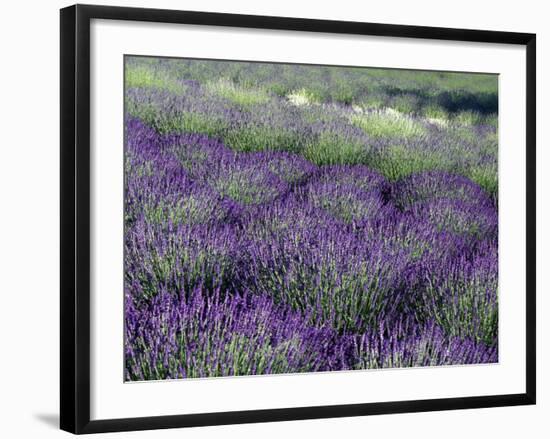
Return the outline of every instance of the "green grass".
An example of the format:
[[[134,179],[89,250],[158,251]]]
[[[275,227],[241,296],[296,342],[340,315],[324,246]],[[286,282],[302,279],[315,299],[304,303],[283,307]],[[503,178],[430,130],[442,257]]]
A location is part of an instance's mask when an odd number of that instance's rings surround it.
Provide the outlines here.
[[[396,112],[387,111],[385,112],[374,112],[362,114],[354,114],[351,118],[352,124],[360,128],[370,136],[380,138],[394,138],[398,137],[405,138],[410,138],[419,137],[425,134],[426,128],[422,125],[409,117]]]
[[[371,95],[369,94],[358,100],[357,101],[357,106],[361,108],[368,110],[376,110],[385,107],[386,103],[385,99],[379,95]]]
[[[476,183],[488,192],[492,196],[495,201],[498,201],[498,168],[496,164],[491,165],[479,166],[472,167],[468,172],[466,176]]]
[[[478,125],[484,123],[485,117],[478,112],[472,111],[462,111],[455,114],[453,118],[453,121],[459,124],[469,126]]]
[[[248,107],[253,105],[265,103],[269,101],[270,97],[266,90],[259,88],[252,88],[240,86],[229,80],[224,79],[214,82],[210,82],[206,84],[206,89],[212,93],[229,100],[235,104],[244,107]]]
[[[438,120],[448,122],[449,118],[449,113],[442,107],[436,104],[431,104],[426,106],[422,110],[422,114],[425,118],[434,120]]]
[[[375,68],[349,68],[322,66],[312,66],[285,64],[256,64],[252,69],[250,63],[240,62],[186,60],[163,60],[161,64],[157,59],[139,57],[128,61],[129,68],[145,68],[149,71],[163,70],[171,78],[195,80],[204,84],[214,78],[226,78],[221,81],[210,83],[213,89],[239,105],[248,105],[252,102],[265,101],[265,97],[273,94],[283,97],[297,90],[305,89],[322,102],[336,102],[359,105],[368,108],[377,108],[381,106],[391,106],[406,110],[414,109],[418,110],[437,101],[442,106],[453,111],[459,111],[469,105],[479,104],[485,114],[488,109],[495,107],[498,90],[498,76],[489,74],[476,74],[430,71],[398,70]],[[146,82],[157,82],[155,78],[148,78],[144,74]],[[384,101],[383,105],[375,104],[379,97]]]
[[[374,156],[370,164],[374,168],[380,172],[391,181],[395,181],[414,173],[437,169],[446,169],[448,165],[446,158],[441,154],[414,149],[401,145],[394,145],[388,147]]]
[[[127,60],[125,70],[126,87],[161,89],[178,95],[186,91],[185,80],[200,81],[204,98],[219,102],[220,97],[227,100],[226,105],[240,108],[244,112],[260,111],[266,102],[283,100],[305,107],[292,109],[306,122],[314,123],[344,119],[375,140],[388,139],[389,146],[375,152],[363,140],[330,131],[321,134],[301,133],[285,127],[256,124],[236,124],[232,127],[219,115],[173,110],[146,101],[139,103],[127,99],[126,108],[129,115],[139,118],[162,134],[184,132],[204,134],[221,139],[226,145],[238,152],[273,151],[286,151],[299,154],[317,165],[364,164],[377,170],[393,181],[416,172],[440,169],[462,174],[476,182],[498,200],[498,175],[496,161],[498,154],[498,104],[498,79],[496,75],[484,75],[440,72],[270,64],[253,64],[242,62],[223,62],[188,60],[160,60],[140,57]],[[437,125],[445,153],[422,148],[408,147],[430,138]],[[495,130],[475,130],[478,125],[491,125]],[[347,107],[321,104],[340,102]],[[283,112],[289,110],[282,101]]]
[[[333,133],[327,132],[321,134],[316,140],[307,144],[303,152],[304,157],[313,163],[319,165],[352,164],[362,164],[368,161],[368,150],[367,146],[353,139],[348,139]]]
[[[394,109],[401,113],[406,114],[415,114],[419,105],[419,100],[413,95],[405,94],[396,96],[390,101],[389,106]]]
[[[144,65],[126,65],[125,78],[126,87],[131,88],[136,88],[140,87],[147,88],[155,88],[165,90],[175,94],[183,94],[187,88],[168,74],[167,72]]]
[[[259,126],[250,125],[237,129],[231,130],[224,134],[224,141],[229,147],[238,152],[280,151],[285,151],[299,153],[302,151],[304,144],[304,139],[294,132],[275,127]]]
[[[318,104],[322,102],[319,96],[310,90],[306,89],[307,88],[303,88],[292,92],[288,94],[287,97],[288,100],[295,105],[299,106],[303,105]]]
[[[223,120],[210,117],[199,113],[187,112],[178,112],[172,113],[164,112],[159,108],[152,104],[137,104],[127,99],[126,109],[127,113],[132,116],[140,119],[147,124],[151,126],[158,132],[162,134],[184,132],[206,134],[212,136],[219,136],[223,134],[227,128],[227,123]]]

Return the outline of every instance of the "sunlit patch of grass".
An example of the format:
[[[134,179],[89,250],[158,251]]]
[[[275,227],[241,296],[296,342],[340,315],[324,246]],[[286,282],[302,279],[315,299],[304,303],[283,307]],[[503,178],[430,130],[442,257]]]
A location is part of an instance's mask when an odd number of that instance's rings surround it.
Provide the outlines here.
[[[287,95],[287,99],[294,105],[301,106],[320,103],[320,99],[312,92],[304,88],[291,92]]]
[[[163,71],[144,66],[132,65],[127,65],[125,72],[125,83],[128,88],[138,87],[149,88],[155,88],[169,91],[176,94],[182,94],[186,91],[187,87],[173,78]]]
[[[485,114],[479,113],[475,111],[462,111],[453,115],[451,120],[452,120],[454,124],[462,126],[468,129],[474,126],[479,125],[489,125],[495,128],[499,127],[498,126],[498,114],[493,113],[489,114]]]
[[[437,105],[427,105],[422,110],[422,114],[427,122],[442,127],[447,127],[449,124],[449,115],[447,111],[441,107]]]
[[[356,140],[344,137],[334,133],[327,132],[321,134],[316,140],[311,142],[306,145],[303,154],[306,159],[317,165],[360,164],[367,162],[368,150],[367,146]]]
[[[237,105],[245,107],[268,102],[270,98],[269,94],[264,90],[257,88],[245,87],[238,85],[227,79],[223,79],[215,82],[210,82],[206,84],[206,89],[210,92],[229,100]]]
[[[426,131],[425,127],[413,119],[394,110],[387,110],[385,111],[379,111],[362,114],[353,114],[351,117],[352,124],[362,129],[367,134],[373,137],[382,138],[393,137],[410,138],[422,136]]]
[[[457,113],[453,118],[453,121],[459,124],[467,126],[472,126],[481,124],[484,122],[485,118],[481,113],[473,111],[462,111]]]

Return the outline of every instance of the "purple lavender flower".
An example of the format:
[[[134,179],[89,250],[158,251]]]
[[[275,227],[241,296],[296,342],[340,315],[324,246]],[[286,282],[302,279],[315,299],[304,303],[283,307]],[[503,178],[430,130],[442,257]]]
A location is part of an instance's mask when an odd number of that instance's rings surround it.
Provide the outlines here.
[[[350,369],[393,368],[472,364],[494,363],[498,361],[498,350],[496,345],[490,346],[477,342],[473,339],[450,336],[439,326],[432,321],[422,325],[410,320],[402,322],[392,322],[390,327],[383,324],[376,330],[348,338],[348,343],[340,343],[343,349],[342,356],[346,357]]]
[[[365,166],[358,165],[354,166],[346,165],[335,165],[331,166],[322,166],[316,181],[324,183],[333,183],[335,184],[354,187],[365,192],[373,192],[381,195],[389,192],[389,185],[385,178],[380,174]]]
[[[401,208],[407,208],[416,203],[428,202],[440,199],[447,199],[458,200],[488,208],[492,208],[492,200],[486,192],[470,180],[462,176],[448,173],[441,171],[431,171],[423,173],[414,174],[396,183],[393,189],[395,202]]]
[[[253,158],[245,155],[238,156],[226,156],[222,157],[208,169],[204,169],[202,173],[198,178],[205,182],[218,192],[221,196],[229,198],[242,205],[252,205],[270,202],[289,191],[289,185],[275,174]]]
[[[272,300],[265,296],[224,294],[217,290],[212,293],[198,287],[178,297],[164,290],[143,306],[136,306],[131,293],[126,295],[125,354],[127,380],[154,380],[165,379],[306,372],[329,370],[334,361],[334,331],[329,328],[317,329],[308,327],[303,316],[285,307],[275,306]]]
[[[385,211],[385,207],[380,195],[374,192],[364,192],[355,188],[354,186],[342,185],[334,183],[313,182],[298,192],[298,195],[315,207],[323,210],[347,224],[359,224],[369,220],[375,219]]]
[[[234,153],[221,142],[202,134],[186,133],[181,133],[164,136],[162,139],[163,144],[169,149],[171,153],[178,161],[180,165],[193,177],[200,175],[206,170],[219,161],[225,159],[234,157]]]
[[[476,254],[470,259],[465,257],[443,264],[431,264],[426,271],[426,277],[427,281],[423,290],[421,303],[417,304],[417,314],[422,319],[434,318],[437,322],[449,335],[463,338],[467,338],[490,345],[496,344],[498,329],[498,264],[495,244],[487,244],[483,253]]]
[[[290,184],[298,184],[303,182],[309,177],[317,171],[317,167],[298,155],[285,152],[261,152],[257,153],[251,153],[247,159],[257,162],[286,182]]]
[[[473,242],[480,240],[487,239],[492,240],[496,239],[498,231],[498,216],[496,210],[491,206],[476,205],[465,202],[461,200],[443,198],[416,204],[409,210],[416,218],[427,221],[441,231],[446,231],[469,239]]]
[[[155,297],[164,287],[176,295],[199,284],[214,288],[230,283],[241,255],[239,236],[235,227],[226,225],[221,226],[203,225],[190,226],[178,224],[160,225],[142,220],[135,223],[126,231],[125,254],[125,278],[127,283],[140,285],[139,296],[144,299]]]
[[[314,206],[307,209],[312,215],[297,215],[294,209],[267,208],[258,220],[248,226],[245,253],[245,262],[240,273],[242,283],[258,294],[267,293],[278,302],[286,303],[303,312],[311,310],[312,324],[330,324],[339,329],[361,328],[394,311],[398,305],[408,262],[407,253],[396,247],[390,248],[383,240],[373,238],[361,240],[343,224],[330,218],[323,224],[323,215],[318,213]],[[277,227],[263,226],[275,223]],[[308,226],[313,223],[317,225],[313,228]]]
[[[368,69],[239,63],[192,60],[128,58],[125,99],[124,213],[125,379],[140,380],[486,363],[498,362],[498,142],[495,116],[467,111],[456,113],[459,94],[448,93],[459,76],[446,83],[439,74],[418,82],[422,72],[385,74]]]

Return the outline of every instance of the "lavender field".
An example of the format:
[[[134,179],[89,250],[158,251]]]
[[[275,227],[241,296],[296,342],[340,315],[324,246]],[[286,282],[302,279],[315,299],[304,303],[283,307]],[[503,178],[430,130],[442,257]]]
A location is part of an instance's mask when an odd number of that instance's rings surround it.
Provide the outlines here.
[[[125,57],[125,377],[127,381],[490,363],[498,362],[498,140],[497,136],[498,98],[497,77],[493,75],[135,57]]]

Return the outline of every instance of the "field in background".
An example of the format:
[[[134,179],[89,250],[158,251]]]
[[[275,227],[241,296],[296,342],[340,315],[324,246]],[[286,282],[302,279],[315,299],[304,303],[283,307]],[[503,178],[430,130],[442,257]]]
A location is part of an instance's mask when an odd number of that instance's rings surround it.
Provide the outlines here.
[[[495,75],[254,63],[127,57],[125,64],[126,151],[125,156],[125,301],[126,379],[134,380],[496,362],[498,358],[498,213],[498,83]]]

